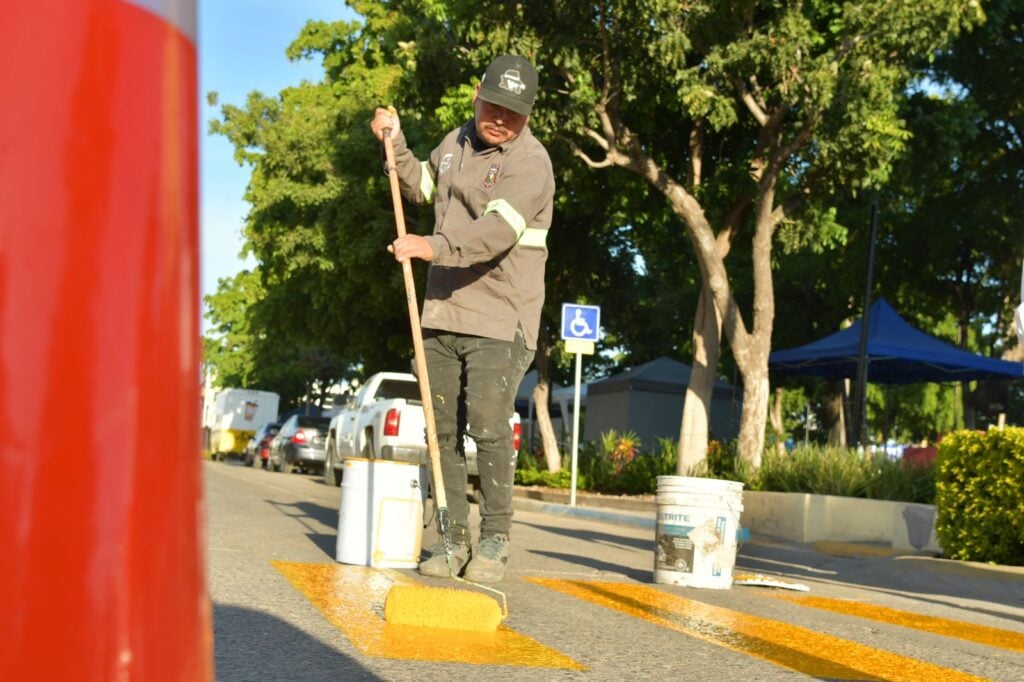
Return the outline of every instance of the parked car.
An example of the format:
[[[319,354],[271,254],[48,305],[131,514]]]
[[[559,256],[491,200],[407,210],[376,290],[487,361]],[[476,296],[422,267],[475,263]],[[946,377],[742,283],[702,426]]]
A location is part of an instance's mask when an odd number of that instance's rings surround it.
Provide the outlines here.
[[[275,435],[280,431],[281,425],[279,422],[268,422],[259,428],[253,437],[248,441],[243,454],[243,461],[246,466],[252,466],[256,462],[261,462],[263,468],[267,468],[267,462],[269,457],[270,443]]]
[[[328,435],[326,464],[322,469],[326,485],[340,485],[342,476],[342,460],[350,458],[377,459],[423,464],[429,463],[425,438],[425,420],[417,379],[411,373],[381,372],[371,376],[352,400],[331,420]],[[476,485],[479,479],[476,457],[476,443],[467,435],[463,443],[469,480]],[[513,431],[513,449],[518,452],[520,445],[521,419],[518,413],[513,412],[509,420]]]
[[[324,467],[326,435],[331,419],[327,417],[304,415],[294,415],[285,421],[271,443],[267,469],[274,471],[292,472],[297,469],[306,472],[322,472]]]

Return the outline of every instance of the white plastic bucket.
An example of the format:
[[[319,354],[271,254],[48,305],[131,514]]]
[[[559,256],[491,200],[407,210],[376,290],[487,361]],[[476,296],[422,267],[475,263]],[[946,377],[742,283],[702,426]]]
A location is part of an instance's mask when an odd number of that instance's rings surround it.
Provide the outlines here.
[[[742,483],[730,481],[680,476],[658,476],[657,481],[657,508],[654,583],[714,589],[731,589],[737,547],[737,536],[742,509]]]
[[[403,462],[351,458],[342,461],[343,476],[341,488],[336,561],[349,564],[393,568],[411,568],[417,565],[421,551],[423,522],[423,505],[426,488],[426,467]]]

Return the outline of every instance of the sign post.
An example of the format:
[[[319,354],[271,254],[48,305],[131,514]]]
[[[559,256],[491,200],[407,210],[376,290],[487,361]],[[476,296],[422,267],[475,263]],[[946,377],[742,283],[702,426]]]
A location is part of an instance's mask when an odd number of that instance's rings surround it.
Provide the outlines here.
[[[578,463],[579,426],[582,358],[584,354],[593,354],[600,329],[600,306],[562,303],[561,336],[565,343],[566,351],[576,355],[575,368],[575,382],[574,395],[570,505],[575,507]]]

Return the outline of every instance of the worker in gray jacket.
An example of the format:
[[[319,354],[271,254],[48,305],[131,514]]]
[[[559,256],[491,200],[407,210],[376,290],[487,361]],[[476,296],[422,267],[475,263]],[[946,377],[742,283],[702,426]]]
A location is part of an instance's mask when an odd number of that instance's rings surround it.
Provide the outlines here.
[[[402,193],[412,203],[435,203],[435,223],[432,236],[408,234],[388,246],[397,260],[420,259],[430,263],[422,313],[425,355],[432,392],[444,481],[452,520],[455,548],[453,570],[476,582],[495,582],[503,579],[508,561],[515,459],[510,422],[518,386],[535,353],[544,289],[547,235],[552,221],[554,181],[550,159],[543,145],[531,134],[528,123],[538,86],[537,72],[522,56],[504,55],[491,62],[474,92],[474,119],[449,133],[425,161],[419,161],[408,148],[395,110],[377,109],[370,127],[380,140],[385,128],[391,128]],[[463,437],[466,433],[476,441],[481,490],[479,543],[470,550]],[[447,576],[449,572],[442,545],[418,566],[424,575]]]

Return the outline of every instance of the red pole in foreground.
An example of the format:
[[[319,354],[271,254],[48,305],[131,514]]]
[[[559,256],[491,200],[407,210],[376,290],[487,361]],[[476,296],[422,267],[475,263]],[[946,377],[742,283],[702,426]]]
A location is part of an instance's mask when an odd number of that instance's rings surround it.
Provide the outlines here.
[[[194,0],[13,0],[0,9],[0,505],[0,680],[211,680],[212,646],[209,599],[206,591],[199,432],[196,49]]]

